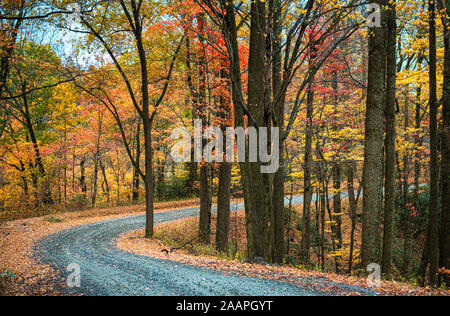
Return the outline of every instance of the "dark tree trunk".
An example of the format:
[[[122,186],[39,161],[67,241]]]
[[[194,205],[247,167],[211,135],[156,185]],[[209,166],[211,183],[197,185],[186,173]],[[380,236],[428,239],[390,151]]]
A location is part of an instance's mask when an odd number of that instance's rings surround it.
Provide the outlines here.
[[[134,166],[133,181],[133,191],[132,200],[134,204],[138,203],[139,199],[140,177],[139,170],[140,166],[141,150],[141,143],[140,139],[141,129],[141,125],[140,120],[137,125],[136,135],[135,139],[136,143],[136,166]]]
[[[326,217],[326,196],[325,181],[326,173],[323,167],[323,163],[320,163],[318,172],[319,174],[319,184],[320,218],[321,225],[320,238],[320,242],[322,251],[321,252],[322,266],[322,270],[325,270],[326,264],[325,260],[326,256],[326,239],[325,235]]]
[[[355,245],[356,219],[357,211],[357,203],[355,199],[354,177],[354,173],[355,163],[352,161],[348,162],[346,170],[347,178],[348,193],[349,203],[350,210],[349,211],[351,222],[350,248],[349,256],[348,271],[350,273],[352,272],[353,266],[354,253]]]
[[[235,117],[235,126],[245,127],[244,109],[251,125],[255,124],[261,127],[267,126],[272,118],[266,115],[266,91],[266,71],[270,70],[265,63],[266,47],[265,31],[266,27],[266,17],[265,2],[257,1],[251,3],[250,50],[248,73],[248,108],[244,100],[239,55],[239,49],[237,41],[237,29],[235,15],[234,3],[230,1],[225,3],[226,11],[225,19],[226,27],[225,37],[227,42],[231,59],[231,79],[233,90],[233,97]],[[261,162],[250,163],[248,161],[240,164],[242,184],[244,192],[245,206],[247,225],[247,246],[249,258],[262,257],[270,260],[272,252],[270,248],[271,234],[269,223],[273,202],[272,198],[273,192],[273,177],[261,173]],[[247,147],[247,157],[249,152]]]
[[[146,204],[146,215],[145,238],[152,238],[154,231],[154,204],[153,180],[152,151],[152,124],[153,124],[151,120],[144,119],[143,122],[144,127],[145,147],[145,178]]]
[[[210,166],[203,160],[200,167],[200,208],[199,231],[200,238],[204,244],[210,244],[211,226],[211,196],[210,189],[211,189],[209,181],[210,177]],[[198,117],[201,118],[202,122],[203,128],[208,125],[207,115],[206,114],[208,110],[207,107],[206,95],[207,81],[207,62],[204,47],[202,47],[200,52],[198,61],[199,73],[199,102],[197,110]],[[202,45],[205,38],[206,17],[205,13],[197,13],[198,27],[198,31],[201,37]],[[204,149],[205,141],[204,139],[202,148]]]
[[[217,221],[216,244],[217,251],[226,252],[228,249],[228,242],[230,226],[230,219],[231,177],[232,163],[227,162],[224,157],[224,162],[221,163],[219,167],[219,182],[217,204]],[[222,59],[221,79],[223,80],[222,89],[220,96],[220,106],[219,113],[221,120],[221,128],[224,135],[227,127],[231,126],[232,122],[231,112],[232,113],[230,96],[229,67],[226,60]],[[226,153],[226,145],[224,142],[224,153]]]
[[[217,222],[216,245],[217,250],[223,252],[227,251],[230,226],[230,210],[231,206],[230,199],[231,173],[232,164],[230,163],[224,162],[220,164],[219,171],[219,178],[218,197]]]
[[[342,169],[340,163],[340,159],[337,154],[335,157],[335,162],[333,168],[333,186],[334,190],[333,199],[333,215],[332,219],[334,228],[334,234],[337,241],[337,245],[336,246],[337,250],[341,250],[343,245],[342,234],[342,212],[341,189],[341,175]],[[334,116],[333,127],[334,131],[338,132],[338,128],[337,123],[339,98],[338,93],[338,80],[337,71],[333,71],[333,83],[334,105]],[[340,261],[339,257],[335,257],[335,263],[336,273],[340,273]]]
[[[110,200],[110,189],[108,181],[106,174],[106,171],[101,158],[100,160],[99,158],[99,164],[102,172],[104,188],[104,191],[107,197],[107,201],[109,204]]]
[[[93,178],[92,197],[92,206],[95,207],[97,199],[98,176],[99,162],[98,152],[97,152],[94,157],[94,167]]]
[[[31,117],[28,101],[28,97],[24,94],[22,98],[23,100],[24,111],[23,112],[25,120],[25,124],[29,134],[31,141],[33,145],[35,157],[35,163],[38,169],[39,174],[43,181],[42,184],[42,201],[45,205],[49,205],[53,204],[53,202],[51,190],[49,180],[46,176],[46,171],[42,159],[42,157],[37,139],[34,129]],[[26,93],[26,84],[22,88],[22,93]]]
[[[441,172],[442,192],[442,213],[440,239],[440,267],[450,271],[450,22],[448,18],[450,15],[450,0],[447,0],[444,8],[447,15],[443,20],[444,28],[444,45],[445,49],[444,66],[444,88],[443,95],[444,95],[443,106],[442,146]],[[446,273],[444,276],[444,281],[449,288],[450,286],[450,274]]]
[[[157,197],[159,201],[163,201],[165,198],[166,193],[165,188],[165,161],[163,160],[158,160],[157,175]],[[159,145],[157,149],[158,151],[160,150]]]
[[[333,215],[332,219],[334,228],[334,232],[336,240],[336,250],[338,251],[343,248],[342,229],[342,211],[341,188],[341,173],[342,169],[340,164],[336,164],[333,168],[333,186],[334,190],[333,201]],[[340,267],[340,258],[336,256],[335,261],[335,265],[336,273],[340,273],[341,268]]]
[[[85,172],[85,166],[86,158],[84,157],[82,157],[80,164],[80,185],[83,197],[86,199],[87,193],[87,188]]]
[[[438,261],[438,203],[439,181],[438,141],[437,112],[438,108],[437,101],[437,67],[436,34],[436,10],[434,0],[429,0],[429,7],[429,68],[430,85],[429,92],[430,116],[430,198],[429,222],[427,239],[429,266],[429,279],[432,286],[437,285]]]
[[[418,194],[420,187],[420,179],[421,171],[420,160],[421,156],[418,149],[422,144],[422,138],[417,135],[415,137],[415,148],[417,149],[417,153],[415,154],[414,171],[414,202],[417,209],[418,206]],[[421,119],[421,98],[422,90],[420,85],[416,90],[416,94],[415,117],[415,127],[418,131],[422,128]],[[422,62],[422,58],[420,58],[418,64],[420,65]]]
[[[373,263],[379,262],[380,258],[380,213],[382,206],[383,155],[384,110],[385,80],[386,57],[385,52],[385,24],[384,18],[382,27],[374,27],[369,30],[374,35],[369,37],[369,58],[368,77],[367,100],[365,131],[364,167],[363,172],[363,187],[364,201],[362,221],[362,239],[361,256],[363,268]],[[385,5],[386,1],[382,0],[374,1],[381,6]]]
[[[403,259],[402,274],[405,278],[408,276],[409,262],[408,254],[409,250],[409,213],[409,209],[407,206],[409,202],[409,165],[410,161],[409,157],[409,153],[406,151],[404,155],[403,164],[404,162],[403,179],[403,196],[402,200],[403,217],[404,215],[403,222],[404,241],[403,250]],[[409,127],[409,102],[407,99],[405,102],[405,124],[404,126],[405,134]],[[407,141],[409,141],[409,137],[407,137]]]
[[[192,103],[192,125],[194,125],[194,122],[197,117],[198,101],[198,93],[195,88],[193,80],[192,59],[191,51],[190,38],[188,34],[189,30],[185,30],[186,42],[186,60],[187,78],[187,82],[189,89],[190,93],[190,97],[188,102]],[[191,151],[191,159],[188,164],[189,170],[189,176],[186,183],[188,196],[190,196],[196,193],[195,184],[198,180],[198,166],[195,160],[194,151]]]
[[[24,21],[25,11],[25,1],[21,1],[17,4],[19,4],[17,14],[17,19],[13,19],[8,23],[4,23],[3,19],[1,19],[2,25],[2,34],[7,38],[2,38],[2,42],[0,45],[0,97],[1,97],[6,86],[7,79],[9,75],[10,69],[10,59],[13,54],[15,47],[16,41],[19,34],[19,31]]]
[[[313,149],[312,145],[313,129],[314,96],[314,91],[310,88],[308,92],[307,103],[307,107],[305,151],[304,181],[304,197],[303,214],[302,245],[302,251],[301,256],[304,263],[309,264],[310,262],[311,234],[311,204],[313,191],[311,181],[312,175]]]
[[[279,150],[280,154],[280,169],[275,173],[273,187],[273,231],[272,254],[272,261],[279,264],[283,263],[285,254],[285,177],[285,169],[284,142],[282,138],[284,122],[285,106],[285,95],[283,94],[279,101],[275,100],[274,109],[276,126],[280,128]],[[272,93],[274,97],[280,95],[282,78],[281,34],[282,30],[281,15],[281,0],[274,0],[273,31],[274,37],[273,41],[272,64]]]
[[[148,68],[146,52],[143,41],[143,27],[141,17],[135,8],[134,10],[134,20],[135,36],[139,58],[141,71],[140,73],[141,77],[142,107],[142,112],[140,112],[144,131],[145,173],[142,175],[144,179],[146,195],[146,214],[145,237],[148,238],[152,238],[154,231],[154,194],[153,189],[154,185],[153,180],[153,163],[152,140],[153,119],[155,118],[156,112],[151,113],[150,104],[150,99],[148,73]],[[160,101],[164,97],[164,93],[160,97]]]
[[[101,140],[103,129],[102,124],[103,126],[103,114],[99,113],[98,124],[98,131],[96,148],[96,152],[94,156],[94,165],[93,184],[92,205],[94,207],[95,207],[97,198],[98,186],[98,177],[100,154],[100,150]]]
[[[385,116],[386,114],[386,131],[385,146],[386,156],[385,179],[385,200],[384,223],[383,253],[382,258],[382,271],[387,279],[391,279],[393,259],[394,229],[394,218],[396,198],[395,196],[396,166],[396,87],[396,71],[397,67],[396,50],[397,31],[396,24],[396,6],[395,1],[390,1],[387,13],[387,41],[386,45],[387,59],[386,103]]]

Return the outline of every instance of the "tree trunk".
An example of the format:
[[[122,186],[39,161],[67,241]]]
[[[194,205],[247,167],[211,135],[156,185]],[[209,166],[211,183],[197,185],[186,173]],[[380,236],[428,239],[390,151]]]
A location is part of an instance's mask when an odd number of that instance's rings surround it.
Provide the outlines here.
[[[16,15],[17,19],[11,20],[11,22],[5,24],[2,18],[2,35],[5,35],[6,38],[2,38],[2,42],[0,45],[0,97],[1,97],[6,86],[6,84],[10,71],[10,59],[13,54],[19,31],[24,21],[23,17],[25,16],[27,9],[26,11],[25,1],[20,1]]]
[[[230,200],[231,172],[232,164],[230,163],[224,162],[220,164],[219,171],[219,181],[217,207],[217,223],[216,244],[217,251],[226,252],[227,250],[230,225],[230,211],[231,205]]]
[[[273,193],[273,222],[272,261],[279,264],[283,263],[285,254],[285,169],[284,144],[282,136],[283,132],[285,108],[285,95],[283,94],[278,101],[274,100],[274,110],[276,126],[280,128],[279,150],[280,156],[280,169],[274,174]],[[282,71],[282,57],[281,53],[282,49],[281,40],[282,25],[281,20],[281,0],[274,0],[273,28],[273,34],[272,71],[272,94],[275,98],[281,93]]]
[[[336,244],[336,250],[339,251],[343,248],[342,229],[342,211],[341,188],[341,172],[342,170],[340,164],[336,164],[333,168],[333,186],[334,190],[333,201],[333,215],[332,219],[334,228],[334,232],[337,243]],[[340,261],[339,257],[335,257],[335,265],[336,273],[340,273]]]
[[[383,155],[384,109],[385,68],[386,62],[385,57],[385,24],[384,21],[382,27],[376,27],[369,29],[373,35],[369,37],[369,58],[368,77],[367,100],[365,131],[364,165],[363,172],[363,189],[364,201],[362,221],[362,239],[361,256],[363,269],[372,263],[378,263],[380,259],[380,247],[379,243],[380,225],[380,213],[382,206]],[[379,0],[374,3],[384,6],[386,1]]]
[[[230,226],[230,204],[231,192],[230,188],[231,184],[231,176],[232,164],[224,160],[219,167],[219,182],[217,204],[217,221],[216,244],[217,251],[226,252],[228,249],[228,242]],[[225,136],[225,132],[227,127],[232,125],[232,119],[231,115],[232,111],[231,106],[231,102],[229,89],[230,87],[228,65],[226,60],[222,58],[221,65],[221,78],[224,82],[221,88],[219,114],[221,119],[221,129]],[[226,145],[224,142],[224,154],[226,151]]]
[[[36,165],[38,168],[39,174],[43,181],[42,188],[42,201],[45,205],[49,205],[53,204],[53,202],[49,179],[46,178],[46,173],[43,162],[39,146],[34,129],[31,117],[28,101],[28,97],[24,94],[22,100],[23,98],[25,124],[27,129],[34,148],[35,160]],[[26,92],[26,84],[22,88],[22,93]]]
[[[99,166],[100,152],[101,138],[102,134],[103,114],[99,112],[98,125],[98,131],[96,148],[96,152],[94,158],[94,164],[93,185],[92,206],[95,207],[97,198],[98,187],[97,182],[98,184],[98,172]]]
[[[429,51],[430,55],[429,70],[430,84],[429,93],[430,115],[430,181],[431,185],[430,190],[430,205],[428,233],[429,242],[426,243],[429,247],[430,283],[433,287],[437,284],[438,262],[438,202],[439,180],[438,144],[437,112],[438,108],[437,101],[437,66],[436,33],[436,10],[434,0],[429,0]]]
[[[444,96],[443,105],[442,147],[441,171],[442,193],[442,214],[440,238],[440,267],[450,271],[450,22],[448,18],[450,15],[450,0],[447,0],[443,9],[446,9],[447,17],[443,19],[444,29],[444,45],[445,49],[444,66],[444,89],[443,94]],[[450,274],[446,273],[443,277],[447,287],[450,287]]]
[[[154,201],[153,182],[153,175],[152,142],[152,121],[144,118],[143,123],[144,127],[145,145],[145,178],[146,204],[146,217],[145,234],[145,238],[152,238],[154,231],[154,212],[153,205]]]
[[[86,158],[84,157],[82,157],[80,164],[80,185],[82,192],[83,197],[86,199],[87,191],[87,187],[85,178],[85,166]]]
[[[103,178],[103,182],[105,186],[104,191],[106,193],[107,199],[108,204],[110,201],[110,189],[106,174],[106,172],[105,168],[101,159],[99,159],[99,163],[102,173]]]
[[[139,121],[137,125],[136,136],[136,166],[134,166],[133,181],[133,188],[132,203],[137,204],[139,200],[140,175],[139,172],[140,165],[141,151],[141,143],[140,139],[141,129],[141,123],[139,118]]]
[[[356,222],[357,208],[357,204],[355,199],[354,176],[354,171],[355,165],[353,161],[348,162],[346,170],[347,178],[348,193],[349,203],[350,210],[349,211],[351,222],[350,248],[349,257],[348,269],[348,273],[351,273],[353,268],[353,263],[355,243]]]
[[[98,154],[98,150],[94,158],[94,170],[93,175],[92,202],[92,206],[95,207],[97,199],[98,175],[99,161]]]
[[[326,201],[325,178],[325,171],[323,167],[322,163],[320,163],[319,168],[319,186],[320,208],[320,214],[321,228],[320,236],[321,249],[322,269],[324,272],[326,265],[325,259],[326,257],[326,239],[325,235],[326,215]]]
[[[313,155],[312,151],[313,123],[314,101],[314,91],[310,88],[308,92],[307,101],[306,135],[305,146],[305,155],[304,178],[304,197],[303,214],[302,245],[302,251],[301,256],[304,263],[309,265],[310,261],[311,235],[311,206],[313,190],[311,184]]]
[[[396,67],[397,69],[396,48],[397,33],[396,26],[396,6],[395,1],[390,1],[387,13],[387,41],[386,45],[387,57],[387,71],[386,94],[386,108],[385,112],[386,118],[386,131],[385,146],[386,156],[385,179],[385,202],[384,225],[383,251],[382,260],[382,271],[387,279],[390,279],[392,274],[394,235],[394,219],[396,196],[395,198],[396,164],[396,78]]]
[[[334,190],[333,197],[333,215],[332,219],[334,228],[334,232],[337,243],[336,248],[338,250],[342,249],[343,244],[342,235],[342,212],[341,189],[341,175],[342,169],[340,163],[339,158],[336,154],[335,158],[335,162],[333,168],[333,186]],[[333,128],[335,132],[338,132],[338,128],[337,123],[339,98],[338,93],[338,80],[337,71],[333,71],[333,83],[334,105],[334,113]],[[339,257],[335,257],[335,263],[336,273],[340,273],[340,261]]]
[[[409,202],[409,165],[410,161],[409,157],[409,153],[405,150],[403,162],[404,166],[403,175],[403,199],[402,206],[404,218],[403,219],[404,234],[403,259],[402,274],[404,277],[408,277],[409,261],[408,255],[409,249],[408,250],[409,239],[409,209],[407,206]],[[405,133],[408,131],[409,125],[409,103],[408,98],[405,102],[405,123],[404,127]],[[406,141],[409,142],[409,137],[407,137]]]
[[[262,257],[270,260],[269,223],[272,204],[271,197],[274,192],[269,192],[266,175],[261,174],[261,162],[250,163],[247,158],[247,162],[241,164],[241,172],[242,184],[244,189],[245,211],[246,209],[248,254],[249,258]],[[265,100],[266,75],[265,52],[266,43],[265,38],[266,23],[265,22],[266,17],[265,2],[257,0],[251,4],[250,47],[248,79],[248,108],[252,110],[253,117],[259,127],[264,127],[266,123],[264,119],[266,99]],[[237,124],[241,123],[243,127],[244,120],[242,115],[236,123]],[[247,145],[246,154],[248,158],[249,150]]]
[[[157,176],[157,197],[159,201],[163,201],[165,198],[165,161],[162,161],[158,159]],[[160,150],[159,145],[157,149],[158,151]]]
[[[244,102],[241,73],[239,58],[239,49],[237,41],[237,29],[235,15],[234,3],[230,1],[225,3],[226,11],[225,19],[226,27],[225,37],[227,42],[231,59],[231,78],[233,90],[233,98],[235,117],[235,126],[245,127],[244,108],[253,110],[246,113],[247,117],[251,114],[250,124],[256,123],[260,127],[267,126],[271,118],[264,115],[266,102],[265,94],[267,65],[265,63],[265,51],[266,43],[265,36],[266,25],[265,21],[266,17],[265,2],[259,0],[251,3],[250,48],[248,75],[248,108]],[[240,163],[242,184],[244,193],[247,228],[248,258],[263,257],[269,260],[271,259],[269,220],[271,216],[273,188],[273,177],[261,174],[261,162],[250,163],[246,158],[247,163]],[[248,145],[246,153],[248,159]]]
[[[211,225],[211,208],[209,176],[210,175],[209,166],[207,162],[203,160],[200,167],[200,208],[199,231],[200,239],[203,243],[208,244],[210,243]],[[197,115],[202,121],[202,125],[204,129],[208,124],[206,113],[208,111],[206,99],[207,77],[207,61],[203,45],[200,49],[198,62],[199,66],[199,102],[197,110]],[[206,17],[205,13],[197,13],[198,26],[198,30],[201,40],[201,46],[205,38]],[[203,138],[202,147],[203,149],[206,143]]]
[[[185,32],[186,40],[186,54],[187,82],[189,89],[190,93],[190,97],[188,102],[190,102],[192,106],[192,112],[191,110],[192,118],[192,125],[194,125],[194,122],[197,116],[198,102],[198,93],[194,87],[191,55],[191,51],[190,38],[188,34],[189,31],[186,28]],[[187,192],[189,196],[193,195],[198,190],[195,190],[195,184],[198,179],[198,166],[195,160],[194,151],[191,151],[191,159],[189,163],[189,176],[187,180],[186,185],[188,189]]]

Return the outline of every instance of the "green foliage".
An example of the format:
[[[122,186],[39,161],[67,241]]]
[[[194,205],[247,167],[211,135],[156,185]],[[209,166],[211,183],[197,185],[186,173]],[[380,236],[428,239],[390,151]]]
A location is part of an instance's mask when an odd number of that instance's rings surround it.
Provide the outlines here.
[[[186,186],[186,179],[183,177],[172,177],[169,182],[166,186],[165,191],[165,199],[166,201],[173,200],[177,200],[182,199],[189,198],[188,192],[188,188]]]
[[[57,218],[53,216],[48,216],[50,217],[46,217],[45,220],[46,221],[50,222],[51,223],[59,223],[63,222],[63,220],[59,218]]]
[[[89,203],[84,194],[75,194],[72,198],[69,203],[72,207],[74,211],[79,210],[85,209],[88,205]]]
[[[14,273],[13,273],[9,270],[4,270],[0,272],[0,296],[3,296],[7,294],[7,291],[9,287],[16,277]]]

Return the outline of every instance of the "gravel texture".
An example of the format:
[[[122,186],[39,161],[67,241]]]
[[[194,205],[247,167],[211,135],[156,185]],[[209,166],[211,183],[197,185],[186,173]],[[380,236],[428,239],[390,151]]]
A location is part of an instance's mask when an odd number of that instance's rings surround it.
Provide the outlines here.
[[[40,262],[50,265],[60,273],[63,279],[70,273],[65,270],[71,264],[78,264],[81,269],[81,288],[71,289],[61,285],[61,290],[68,295],[119,296],[270,296],[304,296],[335,295],[344,293],[366,295],[373,295],[369,290],[355,286],[336,283],[323,278],[308,277],[293,283],[244,276],[211,269],[187,265],[171,261],[151,258],[133,254],[117,249],[115,240],[123,233],[144,228],[145,216],[134,216],[83,225],[73,228],[46,237],[35,244],[34,255]],[[156,224],[186,217],[198,216],[200,208],[188,208],[154,214]],[[232,210],[243,209],[243,204],[234,204]],[[296,197],[293,204],[302,204],[302,197]],[[311,282],[319,286],[310,287]],[[339,291],[329,290],[333,288]]]

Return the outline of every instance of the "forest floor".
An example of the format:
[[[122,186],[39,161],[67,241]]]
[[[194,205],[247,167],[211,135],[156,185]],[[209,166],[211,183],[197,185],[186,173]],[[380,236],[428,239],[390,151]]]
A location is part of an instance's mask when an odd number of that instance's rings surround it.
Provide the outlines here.
[[[223,275],[229,273],[233,276],[227,276],[223,284],[233,283],[237,286],[246,283],[257,289],[263,286],[270,288],[276,283],[281,291],[285,286],[290,293],[299,293],[297,286],[303,289],[307,288],[306,294],[315,293],[328,293],[332,295],[360,295],[366,293],[386,295],[450,295],[448,291],[433,291],[398,283],[384,283],[381,289],[368,288],[364,279],[306,271],[297,268],[285,266],[259,265],[244,263],[239,255],[233,260],[208,256],[201,252],[197,256],[183,251],[176,252],[169,255],[163,254],[162,249],[171,249],[169,245],[155,239],[150,241],[142,238],[143,234],[136,229],[128,229],[127,222],[136,221],[136,227],[142,227],[143,205],[59,214],[55,214],[51,216],[0,223],[0,272],[8,270],[15,276],[10,278],[5,295],[61,295],[68,294],[60,286],[62,282],[61,270],[37,260],[35,255],[36,245],[47,239],[46,243],[51,245],[50,250],[52,255],[60,250],[64,252],[71,251],[73,231],[81,231],[105,234],[105,243],[101,245],[106,252],[111,251],[112,256],[122,258],[129,256],[138,261],[135,268],[140,268],[149,263],[145,257],[161,261],[151,261],[150,266],[160,265],[159,270],[174,263],[172,274],[183,270],[198,273],[200,277],[205,275],[205,269],[218,271],[219,275],[211,272],[216,283]],[[198,204],[198,200],[157,204],[156,218],[165,218],[166,223],[158,222],[156,236],[166,239],[170,236],[162,234],[163,230],[167,232],[191,231],[196,218],[178,219],[179,217],[192,216],[192,209],[185,209]],[[245,242],[242,232],[243,217],[241,213],[236,216],[238,236],[238,247],[242,252]],[[77,252],[89,247],[88,243],[94,242],[85,238],[91,235],[81,234]],[[111,241],[111,227],[125,231]],[[116,263],[112,262],[108,268],[117,269]],[[124,264],[125,273],[129,273],[129,266]],[[110,241],[113,249],[117,246],[118,250],[108,249]],[[166,280],[168,286],[173,284],[173,280]],[[266,280],[274,283],[268,284],[257,280]],[[189,267],[201,267],[201,272]],[[104,262],[99,262],[99,266],[102,270]],[[198,289],[198,285],[191,285],[194,289]],[[92,250],[97,251],[96,244]],[[163,276],[169,275],[164,271]],[[284,286],[279,284],[292,284]],[[121,252],[120,248],[127,251]]]
[[[296,283],[300,280],[308,279],[307,286],[316,287],[315,280],[319,280],[323,283],[332,282],[334,291],[338,290],[335,284],[344,284],[366,289],[378,295],[397,296],[423,296],[438,295],[450,296],[450,290],[433,290],[429,288],[422,288],[403,283],[383,281],[381,288],[372,288],[367,285],[366,278],[313,271],[289,265],[280,266],[267,264],[256,264],[248,263],[243,260],[246,247],[245,215],[242,210],[232,215],[230,230],[230,254],[218,253],[214,248],[215,233],[211,235],[212,244],[208,246],[203,245],[195,240],[188,244],[182,249],[169,252],[173,248],[182,245],[198,236],[198,218],[184,218],[174,221],[160,224],[155,229],[155,238],[150,240],[142,238],[144,231],[140,230],[129,232],[122,235],[117,240],[117,245],[119,249],[139,255],[191,265],[226,272],[236,273],[243,276],[267,279],[292,283]],[[337,291],[342,295],[361,295],[358,291],[353,292]],[[217,217],[213,214],[211,231],[215,231]]]
[[[0,273],[8,272],[11,277],[5,276],[0,281],[0,291],[2,287],[5,295],[62,295],[54,288],[55,280],[59,277],[55,270],[48,265],[44,265],[36,261],[33,257],[33,249],[37,241],[49,235],[81,225],[119,218],[142,214],[144,210],[144,205],[134,205],[130,206],[116,207],[104,209],[97,209],[55,214],[47,216],[19,220],[0,223]],[[192,200],[156,203],[154,212],[162,212],[184,207],[198,205],[199,199]]]

